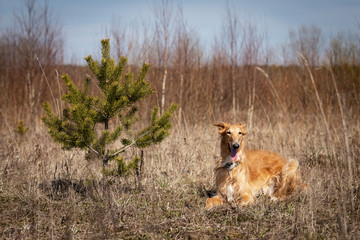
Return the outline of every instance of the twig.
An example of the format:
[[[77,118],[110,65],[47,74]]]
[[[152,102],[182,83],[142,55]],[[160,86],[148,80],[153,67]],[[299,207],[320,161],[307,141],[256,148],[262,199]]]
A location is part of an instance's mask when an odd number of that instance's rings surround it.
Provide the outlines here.
[[[89,149],[89,150],[93,151],[93,152],[99,156],[100,156],[102,155],[91,146],[89,145],[87,146]]]
[[[114,157],[120,153],[125,152],[127,149],[136,144],[137,140],[149,133],[151,131],[148,131],[142,134],[137,138],[133,140],[130,144],[121,149],[107,157],[107,161],[108,160]]]

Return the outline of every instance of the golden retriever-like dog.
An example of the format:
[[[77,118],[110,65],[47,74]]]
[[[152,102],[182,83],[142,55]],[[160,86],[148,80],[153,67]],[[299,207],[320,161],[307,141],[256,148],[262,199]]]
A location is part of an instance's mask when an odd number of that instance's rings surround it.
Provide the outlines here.
[[[277,153],[261,150],[251,150],[253,151],[244,150],[245,124],[231,124],[222,122],[214,125],[218,127],[221,138],[220,149],[221,147],[221,158],[217,163],[215,171],[216,196],[207,199],[206,204],[206,209],[208,209],[228,203],[232,205],[244,206],[252,204],[256,196],[263,194],[268,196],[273,200],[281,200],[297,192],[308,185],[302,182],[301,177],[298,171],[298,162],[294,160],[287,161]]]

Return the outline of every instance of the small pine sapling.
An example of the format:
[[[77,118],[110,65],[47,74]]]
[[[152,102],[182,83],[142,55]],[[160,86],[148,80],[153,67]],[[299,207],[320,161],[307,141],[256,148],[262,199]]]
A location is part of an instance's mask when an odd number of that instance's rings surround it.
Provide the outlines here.
[[[17,134],[19,137],[19,144],[22,144],[24,142],[26,133],[29,131],[29,127],[28,127],[25,125],[23,120],[20,120],[17,125],[15,129],[14,130]]]
[[[127,61],[126,57],[121,57],[117,64],[114,59],[110,57],[110,46],[109,39],[101,40],[102,48],[102,57],[100,62],[93,59],[91,55],[85,58],[89,68],[97,79],[96,83],[101,92],[101,96],[93,96],[89,94],[89,89],[91,81],[91,76],[86,76],[82,90],[78,89],[67,74],[62,77],[69,91],[62,96],[62,100],[68,103],[69,107],[64,109],[61,117],[57,116],[51,108],[49,103],[43,103],[45,114],[42,119],[48,129],[49,134],[55,142],[59,142],[65,150],[76,148],[87,150],[87,156],[91,155],[103,161],[104,167],[110,161],[115,161],[117,166],[115,169],[109,170],[104,169],[104,173],[113,175],[122,176],[126,175],[137,169],[141,158],[137,155],[127,162],[121,154],[131,147],[135,147],[142,149],[160,142],[166,138],[170,133],[171,124],[170,120],[177,107],[174,103],[160,117],[158,108],[153,108],[150,118],[150,125],[138,131],[132,131],[132,125],[140,119],[136,116],[137,108],[133,105],[143,99],[149,96],[154,92],[149,82],[145,80],[145,76],[151,64],[144,63],[135,80],[132,73],[123,74]],[[119,119],[119,125],[110,130],[109,121],[116,117]],[[108,149],[108,145],[118,141],[121,142],[121,147],[117,149]],[[102,130],[99,133],[99,125]],[[125,131],[126,137],[123,136]]]
[[[23,120],[20,120],[16,127],[14,131],[18,134],[19,134],[21,138],[23,138],[25,134],[29,131],[29,127],[25,126]]]

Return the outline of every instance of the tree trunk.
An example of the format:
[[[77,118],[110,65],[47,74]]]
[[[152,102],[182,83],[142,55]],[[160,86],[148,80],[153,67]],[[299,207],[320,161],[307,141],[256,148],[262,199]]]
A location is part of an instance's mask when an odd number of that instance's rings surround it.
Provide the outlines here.
[[[162,115],[164,111],[165,105],[165,99],[166,85],[167,71],[167,67],[165,63],[164,72],[162,83],[162,91],[161,100],[160,115]]]
[[[235,73],[234,69],[234,65],[232,63],[231,70],[231,75],[232,91],[232,115],[233,121],[234,121],[238,120],[236,118],[236,89],[235,76],[234,78]]]
[[[179,95],[180,93],[179,100],[179,109],[178,120],[178,124],[180,127],[182,120],[182,106],[183,90],[183,85],[184,79],[183,74],[181,74],[180,79],[180,91]]]

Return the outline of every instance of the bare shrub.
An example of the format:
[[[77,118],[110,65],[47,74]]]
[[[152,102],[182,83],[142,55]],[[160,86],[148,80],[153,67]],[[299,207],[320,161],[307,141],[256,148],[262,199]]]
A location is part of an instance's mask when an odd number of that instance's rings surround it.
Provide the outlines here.
[[[8,96],[8,99],[3,101],[7,103],[6,109],[11,112],[9,115],[13,116],[15,121],[22,119],[33,124],[39,119],[39,108],[41,101],[45,100],[49,95],[49,89],[45,81],[47,81],[46,76],[56,79],[54,68],[63,62],[63,40],[61,27],[55,19],[51,12],[47,2],[42,6],[34,0],[26,0],[23,9],[19,12],[14,14],[14,27],[5,31],[1,36],[3,49],[2,55],[7,57],[3,58],[3,66],[5,74],[1,76],[1,82],[9,82],[1,91],[14,93]],[[41,65],[43,69],[38,66]]]

